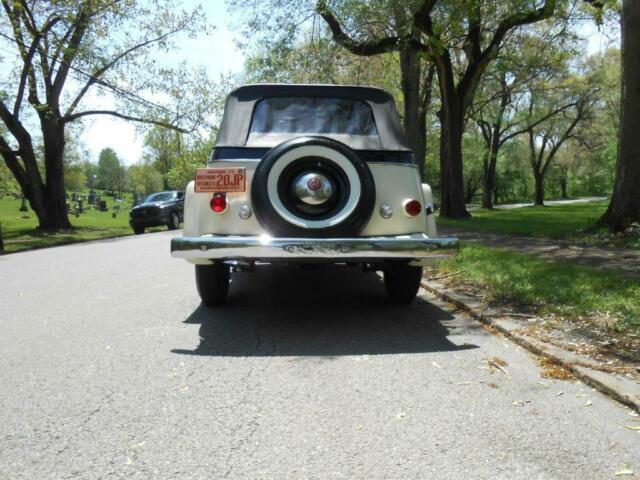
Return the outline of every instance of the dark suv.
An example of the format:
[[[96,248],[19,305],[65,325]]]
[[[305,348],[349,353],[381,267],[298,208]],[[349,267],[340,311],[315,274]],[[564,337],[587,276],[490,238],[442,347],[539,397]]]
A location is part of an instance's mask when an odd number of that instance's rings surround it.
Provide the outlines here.
[[[145,228],[164,225],[167,225],[170,230],[178,229],[183,220],[184,200],[184,193],[177,191],[166,191],[151,194],[131,210],[129,223],[135,233],[140,234],[144,233]]]

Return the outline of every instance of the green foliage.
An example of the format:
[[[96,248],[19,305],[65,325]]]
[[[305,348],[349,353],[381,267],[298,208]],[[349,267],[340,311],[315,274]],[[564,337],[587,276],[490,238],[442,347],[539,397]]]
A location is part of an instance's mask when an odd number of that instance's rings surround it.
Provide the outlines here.
[[[74,143],[71,136],[67,131],[66,140],[66,144],[63,161],[64,171],[65,188],[67,191],[78,191],[85,188],[87,183],[87,177],[85,165],[82,158],[81,153],[78,148]]]
[[[20,195],[20,188],[12,173],[6,166],[4,162],[0,162],[0,199],[5,196],[16,196]]]
[[[168,188],[166,176],[173,166],[177,159],[181,157],[183,148],[183,141],[180,133],[158,126],[154,126],[147,131],[144,140],[144,147],[143,162],[152,165],[160,175],[163,184],[163,188]]]
[[[108,190],[111,192],[122,191],[121,187],[124,175],[124,170],[115,151],[110,148],[103,148],[99,155],[97,174],[97,187]]]
[[[213,144],[213,140],[197,142],[193,147],[185,150],[181,156],[176,159],[173,166],[166,176],[167,183],[171,189],[184,191],[187,185],[190,181],[194,180],[196,167],[197,168],[206,166]]]
[[[605,272],[595,268],[580,266],[564,262],[550,262],[506,250],[489,248],[474,244],[464,245],[459,254],[444,262],[443,267],[448,271],[462,271],[463,280],[482,287],[489,301],[518,304],[532,308],[540,315],[551,314],[560,314],[567,318],[588,317],[597,323],[606,318],[606,325],[617,330],[627,330],[640,331],[640,304],[637,300],[640,296],[640,283],[623,277],[613,272]]]
[[[132,192],[134,192],[140,197],[146,196],[155,192],[161,191],[165,188],[162,174],[152,165],[148,163],[143,163],[130,166],[127,171],[127,175]]]

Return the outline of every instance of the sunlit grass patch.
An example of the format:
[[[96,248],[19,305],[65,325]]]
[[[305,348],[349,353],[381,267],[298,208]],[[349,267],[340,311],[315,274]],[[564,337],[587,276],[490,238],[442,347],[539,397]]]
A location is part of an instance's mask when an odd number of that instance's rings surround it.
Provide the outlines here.
[[[35,213],[31,210],[24,212],[19,211],[21,203],[19,199],[5,197],[0,199],[0,220],[6,253],[29,249],[128,235],[132,235],[133,233],[128,223],[128,213],[132,204],[131,199],[127,198],[122,202],[115,202],[113,197],[101,197],[106,200],[109,211],[101,212],[93,208],[89,208],[77,217],[73,214],[69,215],[70,221],[75,228],[53,232],[42,231],[37,228],[38,222]],[[120,205],[120,211],[113,217],[113,205]],[[149,231],[163,230],[167,228],[160,227]]]
[[[463,272],[455,279],[482,287],[483,293],[490,302],[516,304],[533,311],[540,315],[555,314],[568,319],[588,319],[611,329],[640,331],[640,282],[620,276],[616,273],[563,262],[552,262],[509,251],[471,244],[463,245],[458,255],[442,262],[441,267],[448,272]]]
[[[493,210],[476,210],[472,212],[472,217],[464,220],[453,220],[442,218],[438,219],[439,225],[452,226],[503,233],[529,235],[539,235],[554,238],[563,238],[577,233],[591,226],[597,221],[607,208],[607,202],[587,203],[541,207],[528,207],[506,210],[499,209]]]

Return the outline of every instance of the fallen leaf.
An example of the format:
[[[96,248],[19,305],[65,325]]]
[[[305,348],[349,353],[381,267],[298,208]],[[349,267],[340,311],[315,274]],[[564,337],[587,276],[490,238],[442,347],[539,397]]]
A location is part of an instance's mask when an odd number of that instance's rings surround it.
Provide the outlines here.
[[[625,476],[634,475],[634,471],[629,469],[622,469],[624,470],[620,470],[615,473],[615,476]]]
[[[636,425],[625,425],[625,429],[626,428],[631,430],[640,431],[640,426]]]
[[[469,381],[465,381],[461,382],[457,382],[457,385],[470,385],[471,382]]]
[[[576,398],[582,398],[587,397],[587,394],[583,393],[578,393],[580,394],[576,394]]]
[[[396,415],[396,419],[401,419],[405,417],[406,415],[406,413],[405,412],[401,412]]]
[[[432,364],[435,368],[441,369],[444,368],[435,361],[433,361]]]
[[[490,358],[485,360],[485,361],[488,366],[491,373],[495,370],[500,370],[503,374],[508,374],[506,370],[503,367],[508,365],[508,363],[504,360],[498,357],[492,357]]]
[[[584,403],[584,406],[592,406],[592,402],[590,401],[588,401]]]
[[[508,366],[508,362],[505,360],[499,357],[491,357],[488,361],[491,363],[493,363],[500,366]]]
[[[490,383],[489,383],[486,385],[492,388],[497,389],[500,387],[498,385],[492,382]]]
[[[559,392],[558,392],[556,396],[558,397],[563,395],[564,393],[565,392],[561,391]]]
[[[537,383],[545,388],[549,388],[549,385],[544,382],[540,381],[535,382]]]

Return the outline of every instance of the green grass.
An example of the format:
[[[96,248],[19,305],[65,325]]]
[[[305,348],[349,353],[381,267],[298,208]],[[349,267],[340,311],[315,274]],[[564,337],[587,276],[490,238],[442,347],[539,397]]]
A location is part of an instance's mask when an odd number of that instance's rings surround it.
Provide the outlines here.
[[[38,224],[37,217],[33,211],[23,212],[18,211],[22,201],[9,197],[0,198],[0,220],[4,242],[5,253],[77,242],[128,235],[133,233],[128,223],[128,213],[132,204],[131,197],[125,197],[124,202],[114,202],[112,197],[102,196],[107,202],[109,212],[100,212],[92,208],[86,210],[76,218],[74,214],[70,214],[69,218],[75,229],[56,232],[42,232],[36,228]],[[113,205],[120,205],[120,211],[115,218],[112,217]]]
[[[615,330],[640,332],[640,283],[611,272],[600,271],[596,269],[562,262],[550,262],[506,250],[490,248],[474,244],[464,244],[458,255],[442,262],[441,267],[446,272],[462,272],[452,278],[481,287],[491,302],[513,304],[535,311],[538,315],[557,314],[570,319],[591,319]]]
[[[473,230],[510,234],[538,236],[624,248],[640,248],[640,230],[621,235],[612,235],[605,231],[585,233],[601,216],[609,205],[606,201],[565,205],[557,205],[545,207],[528,207],[506,210],[499,209],[493,210],[473,210],[471,218],[460,220],[454,220],[443,218],[438,218],[438,224],[444,226],[458,227]]]
[[[554,238],[565,238],[587,228],[597,221],[607,208],[607,202],[595,202],[567,205],[559,205],[544,207],[528,207],[506,210],[476,210],[472,212],[472,218],[460,220],[453,220],[442,218],[437,219],[440,225],[511,234],[536,235]]]

